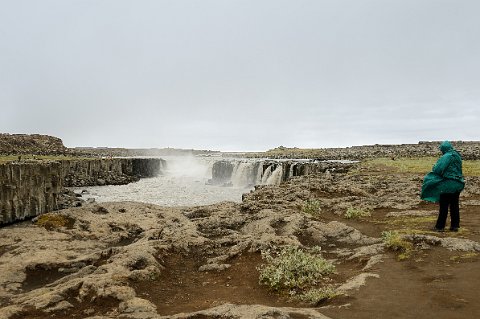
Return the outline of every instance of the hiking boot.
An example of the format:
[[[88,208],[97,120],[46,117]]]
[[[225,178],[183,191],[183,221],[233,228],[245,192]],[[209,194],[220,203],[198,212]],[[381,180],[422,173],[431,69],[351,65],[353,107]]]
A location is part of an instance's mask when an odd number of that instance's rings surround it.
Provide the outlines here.
[[[432,227],[432,231],[437,232],[444,232],[444,229],[442,229],[434,227],[433,229]]]

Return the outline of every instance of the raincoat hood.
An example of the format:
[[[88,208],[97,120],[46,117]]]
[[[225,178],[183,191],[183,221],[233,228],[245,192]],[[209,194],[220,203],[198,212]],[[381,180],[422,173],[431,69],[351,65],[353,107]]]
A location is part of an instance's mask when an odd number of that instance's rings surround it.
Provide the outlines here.
[[[464,189],[465,183],[462,171],[462,160],[461,156],[453,147],[450,142],[444,141],[439,147],[439,148],[443,154],[433,167],[431,172],[426,175],[422,187],[421,198],[427,201],[438,202],[441,194],[448,193],[450,194],[460,192]]]
[[[450,142],[448,141],[444,141],[439,147],[440,151],[441,149],[442,154],[446,154],[445,153],[454,149]]]

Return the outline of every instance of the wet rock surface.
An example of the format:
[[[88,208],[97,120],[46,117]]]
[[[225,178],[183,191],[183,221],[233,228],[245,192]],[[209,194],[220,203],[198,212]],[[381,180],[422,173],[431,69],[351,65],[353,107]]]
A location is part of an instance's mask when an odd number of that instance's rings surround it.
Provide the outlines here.
[[[435,273],[438,265],[428,260],[456,263],[471,260],[476,263],[480,237],[476,229],[480,221],[473,218],[479,206],[463,205],[464,232],[436,234],[429,232],[435,207],[419,202],[418,195],[421,176],[380,172],[359,171],[345,173],[322,173],[294,178],[278,186],[262,186],[245,195],[242,204],[226,202],[208,206],[169,208],[148,204],[126,202],[116,203],[89,204],[48,214],[36,223],[24,223],[0,229],[0,317],[5,318],[328,318],[348,318],[361,299],[368,287],[389,278],[388,269],[402,265],[413,267],[426,267],[429,273]],[[336,273],[329,278],[329,284],[342,296],[320,304],[316,308],[271,291],[259,284],[257,267],[264,262],[260,253],[286,245],[304,248],[320,246],[322,255],[336,265]],[[388,249],[382,239],[382,231],[398,231],[403,239],[413,244],[412,258],[405,262],[395,261],[396,252]],[[475,178],[468,178],[469,189],[462,194],[462,199],[471,201],[480,199],[480,182]],[[370,216],[354,219],[345,218],[345,212],[352,207],[368,211]],[[468,314],[479,310],[468,296],[464,297],[470,304],[462,309]],[[389,317],[388,310],[371,301],[372,305]],[[401,271],[405,280],[417,273]]]

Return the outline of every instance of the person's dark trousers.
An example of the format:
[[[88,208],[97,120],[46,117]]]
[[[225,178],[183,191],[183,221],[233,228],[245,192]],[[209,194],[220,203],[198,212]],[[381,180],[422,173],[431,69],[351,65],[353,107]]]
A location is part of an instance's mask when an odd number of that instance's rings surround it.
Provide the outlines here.
[[[459,204],[459,197],[460,193],[445,193],[440,195],[440,202],[439,200],[440,207],[439,214],[435,228],[440,230],[445,228],[448,212],[450,206],[450,210],[451,222],[450,229],[458,229],[460,225]]]

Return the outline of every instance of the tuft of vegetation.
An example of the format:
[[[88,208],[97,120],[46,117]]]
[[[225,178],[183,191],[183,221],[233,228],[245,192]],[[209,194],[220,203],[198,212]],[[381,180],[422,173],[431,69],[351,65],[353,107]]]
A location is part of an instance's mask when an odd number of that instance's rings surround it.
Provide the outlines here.
[[[398,232],[394,231],[383,231],[382,234],[382,239],[386,247],[391,250],[398,253],[397,259],[401,261],[409,258],[413,250],[413,244],[402,237]]]
[[[52,230],[57,229],[63,227],[72,228],[75,221],[73,218],[66,216],[58,214],[51,213],[47,213],[39,216],[36,222],[37,227],[38,226],[43,227],[48,230]]]
[[[332,299],[340,295],[333,287],[327,287],[329,286],[321,288],[317,289],[318,288],[311,289],[302,294],[301,294],[295,298],[297,299],[306,303],[307,303],[312,306],[316,306],[322,302],[327,300]]]
[[[317,200],[306,200],[302,208],[302,211],[307,214],[313,215],[314,216],[319,214],[321,210],[320,206],[320,202]]]
[[[335,272],[335,266],[330,262],[324,259],[320,254],[320,247],[316,247],[309,252],[294,246],[285,246],[278,252],[274,254],[270,251],[262,252],[262,258],[267,262],[257,268],[260,273],[259,280],[261,284],[265,284],[275,291],[288,290],[290,294],[295,294],[300,291],[302,291],[315,285],[325,276]]]
[[[479,254],[474,252],[469,252],[471,253],[467,253],[460,255],[456,256],[452,256],[450,259],[451,261],[460,262],[462,260],[466,260],[473,259],[479,256]]]
[[[364,217],[370,217],[371,215],[371,214],[368,210],[360,208],[349,207],[345,213],[344,216],[348,219],[358,219]]]

